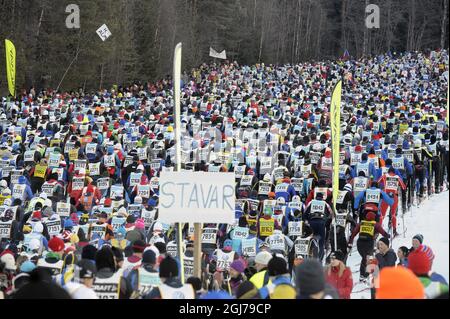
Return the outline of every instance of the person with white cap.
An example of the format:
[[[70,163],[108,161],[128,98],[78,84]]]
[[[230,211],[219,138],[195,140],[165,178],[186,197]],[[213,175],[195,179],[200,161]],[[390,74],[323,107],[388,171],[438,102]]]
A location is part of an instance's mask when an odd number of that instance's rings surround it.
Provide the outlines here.
[[[255,260],[255,268],[256,266],[257,273],[253,275],[250,279],[250,281],[254,284],[257,289],[260,289],[268,284],[270,284],[270,280],[269,275],[267,269],[269,262],[272,258],[272,254],[266,251],[261,251],[256,255]]]
[[[64,285],[64,289],[70,294],[73,299],[98,299],[98,296],[92,288],[97,270],[94,264],[89,262],[79,262],[75,267],[75,273],[74,280],[68,282]]]
[[[4,292],[5,294],[9,293],[12,289],[12,281],[15,275],[17,269],[16,265],[16,261],[13,254],[9,253],[4,253],[0,258],[0,280],[0,291]]]

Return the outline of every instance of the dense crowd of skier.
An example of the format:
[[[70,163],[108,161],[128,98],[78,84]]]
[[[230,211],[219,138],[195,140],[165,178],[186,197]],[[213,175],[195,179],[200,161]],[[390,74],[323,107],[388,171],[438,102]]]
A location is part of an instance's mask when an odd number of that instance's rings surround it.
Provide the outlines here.
[[[363,287],[371,289],[373,298],[434,298],[448,294],[448,285],[442,277],[432,271],[434,253],[422,235],[413,236],[411,246],[393,250],[392,243],[405,232],[404,214],[427,199],[449,189],[449,147],[447,115],[448,51],[423,53],[387,54],[359,60],[344,60],[275,66],[269,65],[240,66],[236,63],[206,64],[183,75],[181,99],[181,128],[174,128],[172,83],[170,79],[89,93],[82,90],[67,92],[24,90],[16,98],[6,97],[1,100],[0,140],[0,298],[144,298],[208,298],[271,299],[282,298],[349,299],[356,284],[346,263],[349,252],[360,253],[361,259],[359,276]],[[236,185],[235,224],[202,224],[202,277],[194,277],[194,224],[182,224],[183,250],[178,251],[174,226],[158,220],[159,177],[161,172],[175,170],[175,129],[181,129],[181,170],[235,173]],[[340,145],[332,145],[329,111],[333,87],[339,79],[343,80]],[[340,147],[339,185],[333,185],[332,147]],[[340,187],[336,203],[331,202],[333,187]]]

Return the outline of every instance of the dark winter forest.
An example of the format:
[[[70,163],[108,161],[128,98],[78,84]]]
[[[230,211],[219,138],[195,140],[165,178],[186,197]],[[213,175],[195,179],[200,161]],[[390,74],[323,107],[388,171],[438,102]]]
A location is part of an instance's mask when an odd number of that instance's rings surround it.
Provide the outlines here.
[[[171,73],[173,49],[177,42],[183,42],[183,70],[188,70],[212,59],[208,56],[210,45],[219,52],[225,49],[230,60],[235,60],[242,64],[252,64],[262,62],[269,64],[294,63],[303,61],[332,59],[342,55],[346,49],[355,58],[387,52],[434,49],[448,46],[448,0],[174,0],[0,0],[0,93],[5,97],[6,89],[4,38],[14,41],[17,52],[17,86],[28,88],[33,85],[37,88],[57,86],[70,63],[73,62],[62,84],[60,89],[73,89],[83,86],[87,89],[109,88],[114,84],[122,85],[138,80],[143,82],[163,78]],[[381,8],[380,29],[366,29],[365,24],[365,7],[370,4],[376,4]],[[80,7],[80,29],[68,29],[65,24],[67,15],[66,8],[72,2]],[[105,22],[113,34],[103,43],[95,32]]]

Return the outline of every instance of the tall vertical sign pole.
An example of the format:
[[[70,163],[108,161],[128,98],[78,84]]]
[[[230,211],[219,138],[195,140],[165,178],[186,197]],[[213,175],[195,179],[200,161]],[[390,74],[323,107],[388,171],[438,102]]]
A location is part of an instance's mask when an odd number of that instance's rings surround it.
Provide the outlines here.
[[[174,52],[173,79],[174,108],[175,134],[175,148],[176,152],[175,157],[175,170],[180,173],[181,170],[181,123],[180,116],[181,118],[180,103],[180,91],[181,69],[182,47],[182,43],[178,43],[175,48]],[[177,255],[179,260],[180,268],[180,278],[183,284],[185,280],[184,275],[184,263],[183,259],[184,255],[182,242],[183,244],[182,229],[180,223],[175,223],[175,234],[177,245]]]

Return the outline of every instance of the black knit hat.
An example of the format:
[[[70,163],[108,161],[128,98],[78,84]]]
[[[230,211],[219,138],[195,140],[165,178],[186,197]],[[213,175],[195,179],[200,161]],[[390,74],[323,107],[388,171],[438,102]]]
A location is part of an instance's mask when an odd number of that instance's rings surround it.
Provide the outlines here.
[[[424,239],[423,235],[419,234],[415,235],[413,238],[413,239],[417,239],[422,245]]]
[[[170,278],[177,277],[178,275],[178,265],[175,259],[170,256],[168,256],[162,260],[160,264],[159,272],[161,278]]]
[[[268,264],[268,270],[269,276],[277,276],[282,275],[288,273],[287,265],[286,260],[282,258],[277,256],[278,255],[273,254],[273,256],[270,260]]]
[[[95,246],[91,245],[87,245],[82,248],[81,258],[84,259],[95,260],[95,256],[97,251],[97,249]]]
[[[166,253],[166,244],[163,242],[156,242],[154,245],[158,250],[160,254],[162,254]]]
[[[388,238],[384,237],[382,237],[379,241],[383,242],[385,245],[389,247],[390,246],[390,242]]]
[[[142,258],[142,263],[145,264],[156,264],[156,256],[155,252],[149,249],[144,252]]]
[[[320,292],[325,289],[325,280],[324,271],[322,265],[318,260],[312,259],[307,259],[299,265],[296,269],[296,286],[299,291],[300,296],[309,297],[309,296]]]
[[[104,246],[99,250],[97,251],[95,259],[97,270],[100,270],[104,268],[108,268],[112,270],[115,270],[115,265],[114,254],[112,250],[109,246]]]
[[[345,257],[342,251],[341,250],[337,250],[337,251],[332,252],[330,256],[330,258],[334,258],[340,261],[344,261]]]

